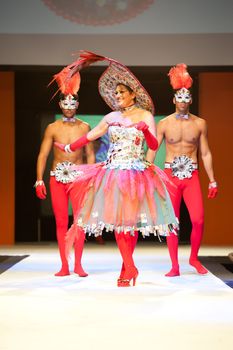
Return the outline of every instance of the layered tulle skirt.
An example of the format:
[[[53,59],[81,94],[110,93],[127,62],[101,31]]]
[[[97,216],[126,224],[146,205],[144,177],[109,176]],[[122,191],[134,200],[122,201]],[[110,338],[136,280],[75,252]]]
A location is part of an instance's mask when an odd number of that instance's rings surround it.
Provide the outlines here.
[[[128,232],[140,231],[144,237],[152,234],[156,236],[167,236],[172,232],[176,234],[178,223],[176,219],[170,198],[165,185],[168,179],[163,171],[154,165],[151,164],[143,170],[127,169],[113,169],[106,167],[106,162],[94,164],[78,166],[78,170],[82,172],[70,186],[68,191],[73,191],[72,196],[76,199],[79,210],[74,215],[74,223],[70,230],[70,234],[74,234],[78,227],[83,228],[87,234],[92,234],[96,236],[101,235],[103,230],[107,231]]]

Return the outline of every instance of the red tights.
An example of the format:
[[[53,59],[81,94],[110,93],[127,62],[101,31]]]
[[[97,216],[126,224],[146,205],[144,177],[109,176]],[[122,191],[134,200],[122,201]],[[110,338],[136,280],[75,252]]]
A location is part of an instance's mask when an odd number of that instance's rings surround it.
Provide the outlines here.
[[[65,238],[68,230],[69,216],[69,198],[72,205],[73,212],[76,213],[78,208],[77,207],[77,200],[74,200],[72,190],[68,193],[68,188],[69,184],[64,184],[56,181],[55,177],[51,176],[50,179],[50,190],[53,210],[55,218],[56,224],[56,232],[59,250],[61,260],[62,264],[61,270],[54,275],[58,276],[62,276],[69,275],[69,271],[68,260],[66,254],[66,243]],[[78,274],[83,277],[88,275],[82,270],[81,261],[83,250],[84,243],[85,239],[85,235],[83,231],[80,231],[80,233],[74,242],[75,262],[74,272]]]
[[[203,234],[204,222],[204,210],[201,189],[199,179],[198,170],[195,170],[192,175],[192,178],[180,180],[176,177],[172,177],[171,173],[171,169],[164,169],[169,178],[175,185],[177,187],[168,186],[169,194],[170,194],[175,213],[178,218],[180,217],[180,211],[181,199],[183,198],[189,213],[192,226],[192,230],[190,239],[191,247],[191,252],[189,262],[191,265],[195,267],[198,273],[203,274],[207,273],[207,271],[201,264],[198,259],[198,253],[201,243]],[[172,264],[172,270],[165,275],[171,277],[180,275],[179,274],[178,253],[178,237],[173,234],[167,238],[167,244]]]
[[[131,278],[130,274],[135,272],[135,267],[133,257],[133,253],[135,249],[137,243],[138,237],[138,231],[134,231],[134,235],[131,235],[128,231],[127,233],[121,232],[119,233],[115,232],[115,236],[118,247],[123,261],[121,270],[120,275],[118,279],[118,283],[119,281],[125,278]],[[129,274],[129,276],[126,275]]]

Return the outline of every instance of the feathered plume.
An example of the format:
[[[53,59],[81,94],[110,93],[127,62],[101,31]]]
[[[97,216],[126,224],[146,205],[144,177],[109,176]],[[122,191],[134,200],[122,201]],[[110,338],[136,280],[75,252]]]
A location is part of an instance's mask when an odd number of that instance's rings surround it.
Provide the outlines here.
[[[170,79],[170,83],[175,91],[176,90],[183,88],[189,89],[192,85],[193,81],[187,70],[187,65],[183,63],[179,63],[181,64],[178,64],[174,67],[171,68],[168,74],[168,75]]]
[[[70,73],[70,69],[66,67],[61,71],[61,72],[55,75],[53,81],[56,80],[58,87],[58,91],[59,91],[65,95],[71,94],[72,95],[77,94],[78,90],[79,91],[81,79],[79,72],[75,73],[73,76],[69,77]]]
[[[58,85],[58,89],[54,95],[53,94],[52,99],[59,91],[66,95],[71,94],[73,95],[77,93],[79,89],[80,85],[81,79],[79,71],[84,68],[95,62],[104,60],[107,59],[103,56],[97,55],[96,54],[89,51],[87,51],[81,50],[78,59],[64,68],[57,74],[55,74],[52,80],[49,84],[50,85],[55,81],[56,81]]]

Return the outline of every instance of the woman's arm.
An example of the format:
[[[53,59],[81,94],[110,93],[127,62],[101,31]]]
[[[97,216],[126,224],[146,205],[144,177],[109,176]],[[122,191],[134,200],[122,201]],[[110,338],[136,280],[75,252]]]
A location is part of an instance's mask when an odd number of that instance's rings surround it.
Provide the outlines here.
[[[136,127],[137,129],[142,131],[145,137],[145,139],[149,148],[154,151],[158,148],[158,143],[156,137],[155,138],[156,132],[156,128],[154,119],[153,115],[149,112],[146,112],[143,120],[138,123],[137,123]]]
[[[91,141],[93,141],[104,135],[107,132],[108,128],[108,124],[106,120],[106,115],[97,126],[91,130],[86,134],[72,143],[67,145],[62,144],[54,141],[54,145],[63,151],[69,153],[73,152],[78,149],[81,148],[86,145]]]

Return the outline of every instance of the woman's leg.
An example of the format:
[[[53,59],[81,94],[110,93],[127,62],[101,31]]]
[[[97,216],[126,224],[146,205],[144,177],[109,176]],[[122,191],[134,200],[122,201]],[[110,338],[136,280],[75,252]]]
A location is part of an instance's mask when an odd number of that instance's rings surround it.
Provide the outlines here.
[[[133,254],[137,243],[138,237],[138,231],[135,230],[134,233],[134,235],[130,235],[129,238],[131,242],[131,244],[132,254]],[[124,263],[123,261],[122,266],[119,278],[118,279],[118,283],[120,283],[122,279],[124,279],[125,268]],[[115,233],[116,241],[118,237],[116,235],[117,235],[119,234]]]
[[[130,237],[130,233],[129,232],[125,233],[123,232],[117,233],[115,232],[116,241],[121,255],[123,260],[124,266],[125,267],[124,278],[121,283],[118,284],[119,287],[126,287],[130,286],[130,282],[132,278],[133,280],[133,284],[135,285],[138,272],[134,264],[132,248],[132,241]],[[135,243],[134,246],[135,248]]]

